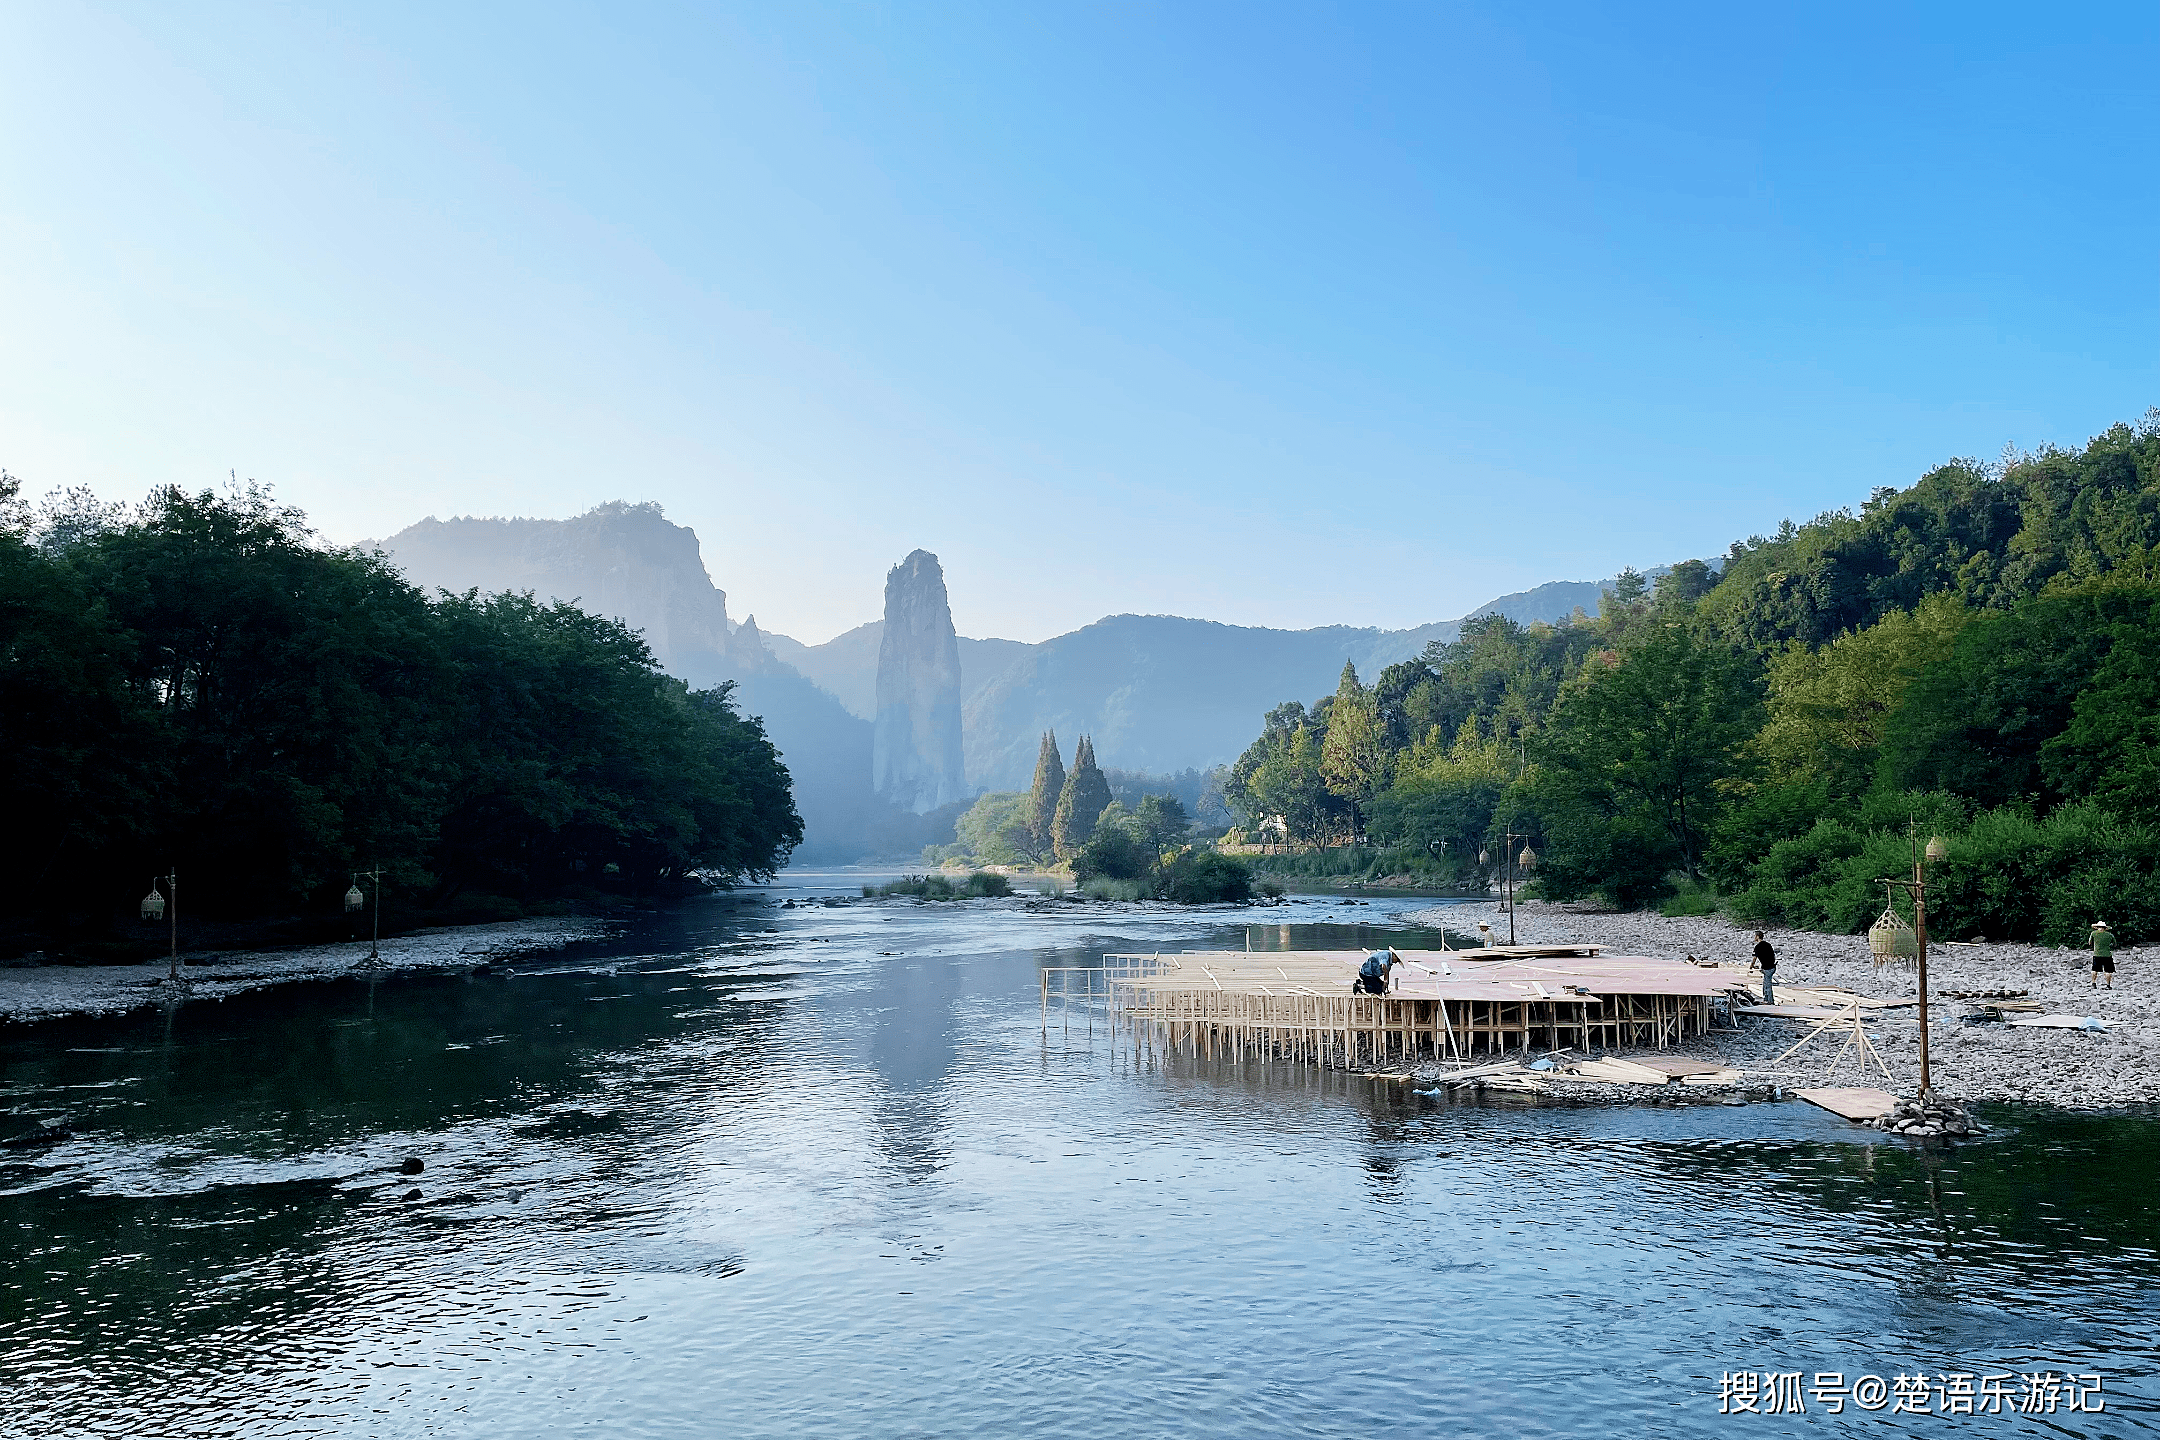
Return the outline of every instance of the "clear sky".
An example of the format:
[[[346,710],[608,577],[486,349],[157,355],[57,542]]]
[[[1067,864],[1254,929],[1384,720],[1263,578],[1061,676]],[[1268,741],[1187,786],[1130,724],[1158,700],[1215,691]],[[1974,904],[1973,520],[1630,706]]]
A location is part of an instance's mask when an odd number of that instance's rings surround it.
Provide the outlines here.
[[[1424,623],[1531,584],[1685,557],[1911,480],[1942,458],[2082,440],[2160,401],[2160,5],[2111,6],[932,5],[58,5],[19,0],[0,9],[0,458],[32,494],[79,484],[127,500],[158,484],[261,478],[338,542],[384,536],[427,514],[573,515],[605,499],[655,500],[696,531],[733,614],[813,643],[879,613],[884,570],[916,545],[943,556],[962,633],[1036,639],[1124,610],[1277,625]]]

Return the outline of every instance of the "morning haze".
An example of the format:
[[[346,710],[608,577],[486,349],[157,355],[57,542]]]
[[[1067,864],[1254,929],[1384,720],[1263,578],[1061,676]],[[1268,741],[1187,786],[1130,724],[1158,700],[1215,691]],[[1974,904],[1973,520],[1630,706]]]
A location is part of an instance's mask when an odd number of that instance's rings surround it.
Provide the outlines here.
[[[2160,1377],[2160,299],[2152,286],[2160,9],[2049,7],[829,3],[0,5],[0,1212],[0,1434],[1223,1438],[2156,1432]]]

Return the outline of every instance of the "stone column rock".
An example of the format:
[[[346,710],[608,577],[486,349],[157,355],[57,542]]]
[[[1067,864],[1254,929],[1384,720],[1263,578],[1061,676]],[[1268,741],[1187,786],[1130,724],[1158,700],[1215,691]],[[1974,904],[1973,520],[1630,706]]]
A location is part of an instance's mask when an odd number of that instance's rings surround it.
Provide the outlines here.
[[[873,784],[877,793],[902,807],[921,814],[967,796],[962,762],[961,679],[958,645],[940,562],[934,554],[917,549],[888,573],[877,679],[877,703],[873,744]]]

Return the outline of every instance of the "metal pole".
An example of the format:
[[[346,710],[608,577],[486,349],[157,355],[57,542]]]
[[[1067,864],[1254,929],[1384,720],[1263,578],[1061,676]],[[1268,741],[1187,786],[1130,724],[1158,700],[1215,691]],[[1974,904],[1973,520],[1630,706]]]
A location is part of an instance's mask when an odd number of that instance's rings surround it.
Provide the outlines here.
[[[371,937],[371,947],[370,962],[379,961],[379,932],[381,873],[379,866],[371,873],[375,885],[373,911],[373,933]]]
[[[1912,837],[1914,848],[1914,891],[1917,946],[1920,1098],[1925,1099],[1931,1094],[1930,1043],[1928,1004],[1927,935],[1925,908],[1925,876],[1915,828]]]
[[[1507,832],[1506,837],[1507,852],[1504,857],[1504,877],[1510,926],[1509,943],[1511,947],[1517,943],[1515,917],[1513,902],[1512,887],[1513,870],[1516,863],[1515,841],[1522,838],[1513,832]]]
[[[170,941],[171,947],[170,958],[169,979],[173,981],[182,980],[182,976],[177,957],[177,883],[176,868],[166,876],[170,899],[169,913],[170,919]]]

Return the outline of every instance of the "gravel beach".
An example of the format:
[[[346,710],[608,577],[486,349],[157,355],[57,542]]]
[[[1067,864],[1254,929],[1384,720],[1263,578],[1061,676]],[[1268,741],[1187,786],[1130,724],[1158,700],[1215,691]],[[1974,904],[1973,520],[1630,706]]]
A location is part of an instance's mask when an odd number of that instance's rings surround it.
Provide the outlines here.
[[[32,1021],[65,1015],[110,1015],[161,1003],[175,989],[167,982],[168,962],[162,958],[150,963],[119,966],[28,966],[0,969],[0,1021]],[[380,942],[384,973],[460,969],[532,955],[604,933],[607,920],[549,918],[419,931]],[[368,952],[364,942],[287,950],[187,956],[185,994],[189,1000],[216,999],[277,984],[353,974]]]
[[[1937,1092],[1968,1100],[2013,1100],[2098,1110],[2160,1100],[2160,946],[2117,947],[2115,989],[2092,990],[2087,952],[2016,943],[1936,944],[1929,946],[1931,1073]],[[1825,1084],[1871,1086],[1910,1096],[1918,1087],[1918,1024],[1913,1009],[1891,1010],[1869,1028],[1892,1075],[1861,1076],[1850,1054],[1835,1075],[1825,1070],[1837,1044],[1817,1042],[1773,1068],[1773,1060],[1813,1024],[1804,1020],[1742,1017],[1738,1034],[1714,1034],[1705,1052],[1746,1071],[1748,1080],[1792,1087]],[[1516,935],[1522,943],[1596,942],[1614,953],[1716,961],[1742,969],[1749,965],[1754,933],[1718,917],[1667,918],[1654,912],[1605,913],[1525,900],[1516,909]],[[1777,987],[1835,986],[1869,997],[1915,996],[1915,978],[1910,968],[1876,968],[1866,938],[1773,928],[1765,933],[1778,953]],[[2014,1027],[1999,1023],[1966,1023],[1978,1004],[1947,998],[1944,991],[2022,989],[2048,1013],[2099,1017],[2112,1027],[2105,1031]],[[1439,907],[1406,915],[1405,920],[1462,931],[1485,919],[1505,942],[1508,915],[1496,904]]]

